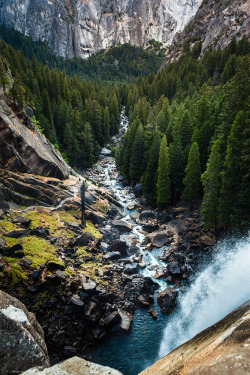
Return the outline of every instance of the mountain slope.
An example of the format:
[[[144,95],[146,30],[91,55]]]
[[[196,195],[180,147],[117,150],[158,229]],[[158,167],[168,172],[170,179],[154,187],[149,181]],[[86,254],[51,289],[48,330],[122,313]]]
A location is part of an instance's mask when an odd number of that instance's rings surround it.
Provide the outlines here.
[[[196,42],[201,42],[201,51],[204,52],[208,47],[216,48],[220,47],[222,49],[229,44],[234,36],[238,41],[244,36],[249,37],[250,9],[250,2],[247,0],[204,0],[196,14],[191,20],[184,30],[176,34],[171,44],[166,53],[165,62],[177,60],[189,47],[193,47]]]
[[[171,42],[176,32],[183,29],[190,19],[198,10],[201,0],[160,0],[153,2],[146,0],[119,0],[115,1],[101,0],[55,0],[51,1],[43,0],[3,0],[0,4],[0,18],[6,25],[11,26],[36,40],[47,40],[53,52],[61,56],[68,57],[79,56],[85,58],[98,51],[111,45],[119,43],[123,44],[128,42],[137,46],[145,46],[150,40],[154,39],[166,45]]]

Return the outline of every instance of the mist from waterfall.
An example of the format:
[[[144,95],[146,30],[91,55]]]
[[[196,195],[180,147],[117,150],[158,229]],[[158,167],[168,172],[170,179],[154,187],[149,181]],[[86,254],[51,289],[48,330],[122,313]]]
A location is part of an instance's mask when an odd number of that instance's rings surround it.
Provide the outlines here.
[[[207,267],[203,269],[192,284],[190,288],[180,297],[179,306],[168,322],[164,331],[159,351],[159,357],[162,357],[206,328],[215,323],[250,298],[250,235],[240,239],[235,239],[231,238],[218,242],[214,249],[215,254],[212,260]]]

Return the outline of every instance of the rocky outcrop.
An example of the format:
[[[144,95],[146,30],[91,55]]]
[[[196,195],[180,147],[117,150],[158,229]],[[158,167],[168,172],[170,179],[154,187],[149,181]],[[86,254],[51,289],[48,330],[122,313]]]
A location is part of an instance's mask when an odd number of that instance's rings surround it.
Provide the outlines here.
[[[165,63],[176,60],[186,51],[188,46],[192,49],[192,48],[196,42],[201,42],[201,48],[202,54],[208,47],[216,48],[220,47],[222,49],[229,44],[233,37],[235,37],[237,41],[244,36],[249,37],[250,9],[250,4],[248,0],[204,0],[196,14],[191,20],[182,32],[177,33],[174,38],[172,43],[166,52]]]
[[[192,339],[179,347],[147,369],[139,375],[183,375],[187,374],[192,375],[226,375],[230,374],[237,375],[250,374],[250,364],[249,360],[250,354],[250,347],[249,343],[250,333],[250,300],[244,304],[217,323],[200,333]]]
[[[141,0],[137,1],[129,0],[119,0],[114,2],[94,0],[88,1],[76,0],[72,1],[64,0],[47,1],[43,0],[19,0],[14,2],[10,0],[3,0],[0,5],[0,18],[4,23],[29,36],[36,40],[44,40],[48,41],[52,51],[58,55],[66,57],[80,56],[85,58],[102,49],[117,43],[129,43],[139,46],[146,46],[149,41],[153,39],[166,45],[171,42],[176,32],[183,29],[190,19],[196,12],[202,0],[181,0],[177,1],[161,0],[157,1]]]
[[[0,292],[0,374],[4,375],[22,372],[34,366],[45,366],[49,365],[49,360],[43,332],[41,327],[36,320],[34,314],[29,312],[23,304],[15,298],[1,291]]]
[[[0,100],[0,164],[5,168],[14,171],[30,173],[37,175],[49,177],[53,177],[61,179],[65,179],[69,174],[70,170],[58,151],[46,140],[36,127],[29,119],[25,113],[15,108],[13,103],[9,102],[3,96]]]
[[[37,368],[30,369],[21,375],[56,375],[54,374],[61,375],[108,375],[106,374],[113,375],[123,375],[117,370],[111,369],[110,367],[106,367],[95,364],[84,360],[77,357],[74,357],[50,368],[41,371]]]

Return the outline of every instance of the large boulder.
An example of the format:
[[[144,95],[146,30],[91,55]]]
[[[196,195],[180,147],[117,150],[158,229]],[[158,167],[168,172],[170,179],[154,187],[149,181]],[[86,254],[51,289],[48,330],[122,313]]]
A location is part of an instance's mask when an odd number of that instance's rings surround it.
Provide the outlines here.
[[[17,117],[16,113],[12,110],[3,97],[0,100],[0,164],[13,171],[17,170],[20,172],[30,173],[42,176],[47,176],[64,179],[69,175],[70,170],[60,154],[43,136],[36,127],[23,112],[22,115],[22,121]]]
[[[121,232],[128,232],[132,231],[132,225],[126,222],[127,221],[120,220],[116,220],[114,221],[113,222],[113,226],[119,230]]]
[[[49,359],[42,329],[36,320],[34,314],[29,312],[21,302],[15,298],[1,291],[0,292],[0,373],[5,375],[10,374],[19,373],[35,366],[49,366]]]
[[[106,217],[102,215],[102,214],[98,212],[90,211],[87,210],[86,213],[86,219],[91,221],[94,224],[102,224],[106,219]]]
[[[119,240],[112,242],[110,246],[108,247],[107,251],[110,252],[118,252],[123,256],[127,256],[127,255],[128,246],[125,241],[124,241]]]
[[[41,371],[40,369],[36,368],[31,369],[21,374],[22,375],[122,375],[122,373],[117,370],[104,366],[106,367],[96,364],[92,363],[78,357],[74,357],[67,360],[50,368],[45,369]]]
[[[168,242],[169,244],[169,238],[166,232],[167,231],[163,231],[159,232],[154,236],[152,240],[153,246],[157,247],[158,248],[159,248],[167,244]]]
[[[138,221],[138,223],[142,225],[147,224],[150,220],[155,219],[155,213],[152,211],[143,211],[140,215]]]
[[[143,371],[140,375],[166,375],[170,374],[175,375],[179,374],[186,375],[243,375],[250,374],[250,347],[249,343],[250,337],[250,299],[247,302],[232,312],[223,319],[200,333],[190,340],[180,346],[150,367]]]
[[[174,288],[170,287],[168,287],[157,296],[157,302],[161,309],[162,313],[168,313],[171,309],[172,308],[174,303],[177,296],[177,292]]]

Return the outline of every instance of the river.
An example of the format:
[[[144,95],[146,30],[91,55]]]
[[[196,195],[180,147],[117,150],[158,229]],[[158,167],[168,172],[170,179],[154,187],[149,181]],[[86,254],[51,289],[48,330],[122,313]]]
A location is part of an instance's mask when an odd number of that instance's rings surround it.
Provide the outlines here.
[[[135,314],[130,332],[121,336],[114,336],[102,342],[92,354],[91,361],[118,369],[125,375],[137,375],[144,369],[185,341],[189,339],[199,332],[220,319],[244,302],[250,297],[249,287],[250,283],[250,240],[248,236],[244,238],[235,240],[231,238],[220,242],[214,248],[214,255],[209,265],[205,265],[185,292],[179,291],[179,302],[175,311],[168,315],[162,315],[156,301],[156,295],[168,286],[164,280],[155,280],[159,285],[159,289],[156,293],[153,308],[157,314],[157,320],[153,321],[146,309],[138,309]],[[99,165],[98,170],[99,182],[116,197],[117,201],[124,207],[124,215],[122,219],[133,225],[133,230],[131,234],[124,234],[120,237],[130,245],[136,243],[143,257],[143,261],[147,266],[141,269],[140,273],[153,279],[155,272],[155,268],[151,266],[162,268],[167,265],[157,258],[168,248],[154,249],[150,252],[143,251],[141,245],[144,237],[141,226],[130,219],[130,213],[136,211],[127,209],[128,203],[134,201],[135,197],[131,188],[123,185],[120,181],[113,158],[106,158],[104,163]],[[121,118],[122,127],[126,130],[128,125],[128,121],[123,112]]]

